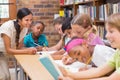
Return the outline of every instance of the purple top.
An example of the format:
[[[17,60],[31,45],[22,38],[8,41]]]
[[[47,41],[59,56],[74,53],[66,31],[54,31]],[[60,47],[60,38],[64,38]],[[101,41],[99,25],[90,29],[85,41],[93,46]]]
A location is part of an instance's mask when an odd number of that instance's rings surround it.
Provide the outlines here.
[[[104,43],[100,37],[93,33],[90,33],[88,37],[88,44],[91,45],[95,45],[99,44],[100,45],[104,45]]]

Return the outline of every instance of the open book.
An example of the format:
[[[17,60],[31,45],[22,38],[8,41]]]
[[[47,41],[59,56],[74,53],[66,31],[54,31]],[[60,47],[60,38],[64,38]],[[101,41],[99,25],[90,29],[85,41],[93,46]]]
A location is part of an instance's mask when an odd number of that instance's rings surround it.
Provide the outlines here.
[[[62,74],[57,66],[54,62],[51,56],[46,54],[47,55],[44,55],[40,56],[39,60],[42,64],[52,76],[54,79],[54,80],[58,80],[58,76],[62,76]]]
[[[69,65],[67,65],[63,64],[62,60],[54,60],[55,63],[59,65],[72,72],[78,72],[80,68],[82,68],[86,66],[86,64],[81,62],[77,61]],[[93,67],[91,65],[87,65],[87,67]]]

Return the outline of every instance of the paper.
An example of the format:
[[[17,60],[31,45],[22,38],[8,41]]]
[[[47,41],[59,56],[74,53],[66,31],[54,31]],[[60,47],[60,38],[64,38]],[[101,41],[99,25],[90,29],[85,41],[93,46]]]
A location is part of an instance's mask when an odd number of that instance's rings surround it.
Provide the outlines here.
[[[62,60],[54,60],[56,64],[57,64],[63,67],[72,72],[78,72],[80,68],[81,68],[86,66],[87,65],[81,62],[77,61],[69,65],[66,65],[62,63]],[[91,65],[88,65],[88,67],[91,67]]]
[[[92,61],[96,66],[100,66],[106,63],[113,55],[115,51],[113,48],[107,46],[101,45],[96,45],[94,49],[94,51],[92,57]]]
[[[48,71],[52,76],[53,76],[54,80],[58,80],[58,76],[60,76],[61,75],[62,77],[62,73],[60,71],[56,65],[55,66],[53,59],[49,56],[51,55],[43,55],[45,56],[41,56],[39,60]]]
[[[56,52],[57,51],[38,51],[36,54],[40,55],[45,54],[52,54]]]

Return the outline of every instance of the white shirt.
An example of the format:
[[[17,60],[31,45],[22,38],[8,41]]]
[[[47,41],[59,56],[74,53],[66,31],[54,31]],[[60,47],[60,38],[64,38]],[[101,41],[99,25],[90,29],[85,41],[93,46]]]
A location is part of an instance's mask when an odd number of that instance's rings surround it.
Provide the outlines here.
[[[15,42],[16,36],[16,29],[15,29],[13,20],[10,20],[6,22],[1,25],[0,30],[0,51],[5,52],[6,52],[5,49],[4,43],[2,38],[1,35],[2,34],[4,33],[5,34],[10,38],[11,42],[11,48],[16,48],[16,40]],[[23,28],[21,32],[20,33],[20,37],[19,42],[23,39],[26,34],[27,34],[28,28]]]
[[[113,55],[115,51],[113,48],[107,46],[101,45],[96,45],[94,49],[93,56],[92,54],[92,59],[93,63],[97,66],[100,66],[106,63]]]

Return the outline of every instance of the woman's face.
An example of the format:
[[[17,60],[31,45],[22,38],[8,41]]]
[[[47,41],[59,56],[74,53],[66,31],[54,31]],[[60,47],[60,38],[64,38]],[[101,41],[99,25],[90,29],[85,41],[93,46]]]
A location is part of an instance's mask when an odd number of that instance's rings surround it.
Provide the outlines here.
[[[83,38],[84,33],[88,31],[89,29],[90,28],[86,28],[86,29],[81,26],[80,26],[76,24],[74,25],[72,25],[72,37],[76,37]]]
[[[72,58],[84,63],[86,63],[90,57],[90,53],[86,45],[79,45],[74,47],[68,52],[70,53],[68,53],[71,58],[72,56]]]
[[[107,32],[106,37],[110,42],[111,46],[114,48],[119,48],[120,50],[120,31],[118,31],[118,29],[108,24],[106,24],[106,30]]]
[[[39,23],[37,24],[34,26],[33,25],[32,31],[34,36],[38,37],[39,35],[43,33],[43,30],[44,28],[42,24]]]
[[[21,19],[21,21],[19,18],[19,22],[18,22],[21,27],[21,28],[25,27],[29,28],[31,25],[33,16],[31,15],[33,14],[30,14],[26,16]]]

